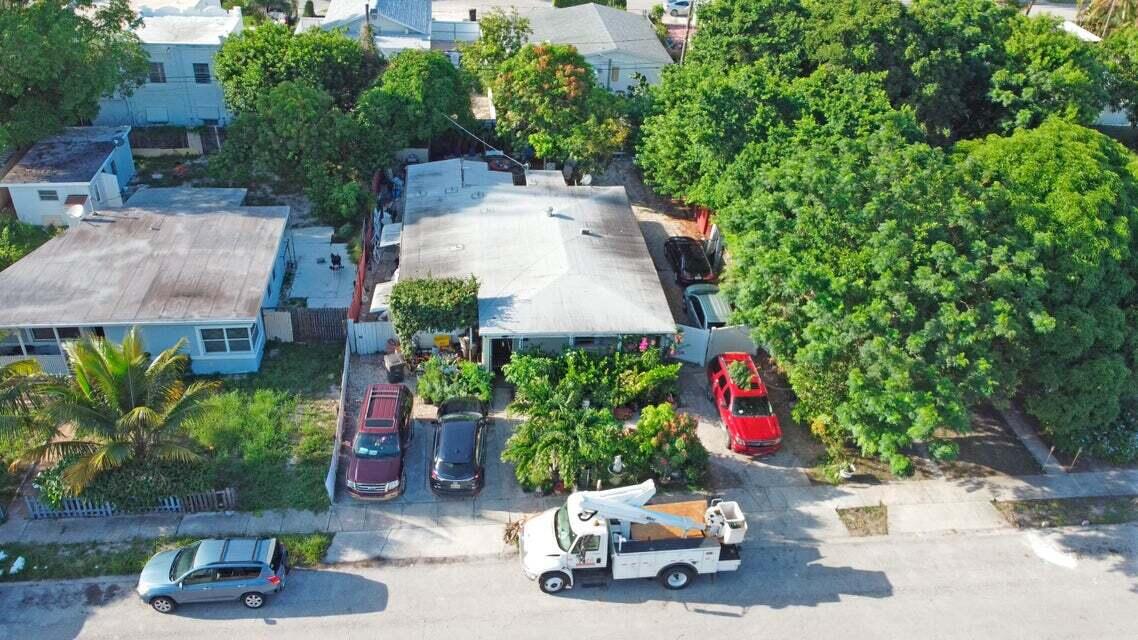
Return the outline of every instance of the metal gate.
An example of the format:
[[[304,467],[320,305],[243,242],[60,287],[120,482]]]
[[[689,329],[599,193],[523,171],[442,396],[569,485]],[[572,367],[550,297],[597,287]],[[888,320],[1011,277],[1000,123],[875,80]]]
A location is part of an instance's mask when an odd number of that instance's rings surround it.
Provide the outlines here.
[[[263,311],[263,316],[265,328],[266,338],[270,340],[278,340],[282,342],[290,343],[294,341],[293,337],[292,322],[292,314],[285,310],[267,309]]]
[[[707,330],[689,326],[677,325],[677,329],[682,335],[680,342],[675,345],[675,357],[681,361],[693,363],[703,366],[712,358],[723,353],[734,352],[757,353],[757,348],[750,336],[750,328],[744,325],[737,325]]]
[[[393,323],[389,322],[357,322],[348,320],[348,329],[353,353],[359,354],[372,354],[386,351],[388,340],[396,338]]]

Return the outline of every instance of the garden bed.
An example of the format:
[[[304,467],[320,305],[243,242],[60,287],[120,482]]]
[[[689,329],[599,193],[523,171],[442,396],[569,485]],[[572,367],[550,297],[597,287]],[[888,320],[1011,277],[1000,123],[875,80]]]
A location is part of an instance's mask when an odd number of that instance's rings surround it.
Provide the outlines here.
[[[887,506],[883,504],[871,506],[837,509],[838,516],[846,527],[852,537],[862,537],[888,534],[888,527]]]
[[[1138,496],[1110,496],[1098,497],[1005,501],[993,501],[993,505],[1009,523],[1018,528],[1037,528],[1082,525],[1085,523],[1091,525],[1116,524],[1138,521]]]
[[[0,550],[7,554],[7,558],[0,562],[0,582],[9,582],[39,580],[59,580],[118,575],[130,575],[139,573],[147,561],[156,553],[186,545],[198,539],[185,537],[140,539],[127,542],[109,543],[37,544],[14,544],[0,545]],[[292,566],[297,567],[319,566],[332,540],[332,534],[323,533],[278,536],[288,549]],[[10,575],[8,571],[12,563],[19,557],[25,558],[25,568],[15,575]]]

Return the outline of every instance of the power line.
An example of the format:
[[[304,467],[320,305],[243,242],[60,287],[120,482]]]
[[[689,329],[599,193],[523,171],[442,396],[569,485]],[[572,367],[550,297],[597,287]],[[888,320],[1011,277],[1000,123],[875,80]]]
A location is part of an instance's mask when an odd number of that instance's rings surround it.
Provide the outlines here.
[[[505,157],[519,166],[524,170],[528,170],[528,165],[522,163],[507,154],[499,149],[496,148],[475,134],[464,127],[454,119],[448,115],[436,109],[436,111],[458,128],[490,149],[501,153],[503,157]]]

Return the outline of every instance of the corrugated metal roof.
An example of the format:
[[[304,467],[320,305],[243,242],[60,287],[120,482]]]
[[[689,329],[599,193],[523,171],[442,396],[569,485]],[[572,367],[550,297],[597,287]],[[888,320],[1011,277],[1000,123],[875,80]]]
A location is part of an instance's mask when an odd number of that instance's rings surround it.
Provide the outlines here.
[[[664,65],[673,63],[671,57],[659,40],[647,18],[622,10],[590,3],[566,8],[537,9],[526,14],[532,30],[530,42],[549,42],[555,44],[573,45],[583,56],[618,51]]]
[[[676,329],[664,293],[623,187],[567,187],[561,180],[541,179],[528,186],[514,186],[510,174],[489,171],[486,163],[453,160],[409,166],[399,278],[476,276],[479,281],[479,325],[482,336],[579,336],[671,333]]]
[[[178,212],[130,208],[104,211],[83,220],[78,226],[47,242],[0,274],[0,326],[13,327],[151,323],[251,319],[258,316],[288,218],[288,207],[238,207],[213,211],[187,210]]]
[[[350,26],[353,22],[364,20],[365,8],[370,8],[387,18],[419,33],[426,34],[430,33],[431,11],[430,0],[331,0],[322,23],[322,28],[331,29]]]

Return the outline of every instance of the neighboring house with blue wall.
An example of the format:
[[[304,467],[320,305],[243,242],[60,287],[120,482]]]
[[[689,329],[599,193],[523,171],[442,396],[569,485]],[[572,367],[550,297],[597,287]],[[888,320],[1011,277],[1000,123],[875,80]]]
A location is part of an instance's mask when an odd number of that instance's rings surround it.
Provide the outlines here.
[[[118,94],[101,100],[99,113],[93,123],[100,125],[172,125],[190,127],[204,125],[226,125],[232,118],[232,114],[226,107],[221,86],[215,74],[214,57],[224,40],[243,31],[243,21],[240,6],[227,10],[221,7],[219,0],[201,0],[197,2],[170,2],[155,0],[148,2],[135,2],[131,5],[139,12],[143,24],[134,30],[150,60],[147,80],[128,95]]]
[[[92,215],[0,273],[0,366],[28,358],[37,360],[46,371],[64,375],[68,370],[63,345],[87,334],[119,341],[133,325],[140,327],[146,348],[154,354],[184,339],[194,374],[251,373],[260,367],[266,337],[261,309],[279,304],[286,268],[288,207],[233,207],[222,209],[185,208],[181,209],[127,208]]]
[[[130,127],[69,127],[59,134],[38,142],[28,149],[0,180],[0,189],[6,189],[19,220],[32,225],[68,226],[95,212],[124,205],[122,195],[135,172],[129,139]]]

